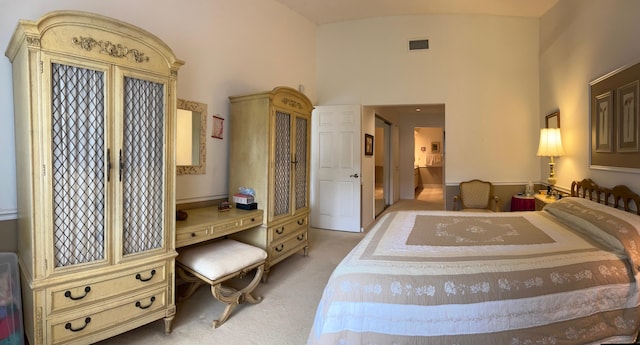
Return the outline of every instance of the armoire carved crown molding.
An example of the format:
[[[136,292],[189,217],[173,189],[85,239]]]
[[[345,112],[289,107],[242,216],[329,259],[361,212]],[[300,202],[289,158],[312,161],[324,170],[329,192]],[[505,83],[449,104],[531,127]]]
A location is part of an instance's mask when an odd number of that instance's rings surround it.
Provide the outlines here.
[[[96,40],[90,37],[73,37],[73,43],[80,46],[85,50],[90,51],[96,46],[100,48],[102,52],[107,54],[113,57],[120,58],[126,58],[130,53],[136,62],[140,63],[149,61],[149,57],[137,49],[130,49],[120,44],[115,44],[109,41]]]

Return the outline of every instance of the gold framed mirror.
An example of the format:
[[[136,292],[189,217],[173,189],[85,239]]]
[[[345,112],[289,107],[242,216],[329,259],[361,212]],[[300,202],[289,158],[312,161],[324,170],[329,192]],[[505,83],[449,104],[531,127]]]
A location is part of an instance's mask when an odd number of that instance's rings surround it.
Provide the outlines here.
[[[207,105],[199,102],[178,99],[177,104],[176,137],[176,175],[205,174],[206,170],[206,141]]]

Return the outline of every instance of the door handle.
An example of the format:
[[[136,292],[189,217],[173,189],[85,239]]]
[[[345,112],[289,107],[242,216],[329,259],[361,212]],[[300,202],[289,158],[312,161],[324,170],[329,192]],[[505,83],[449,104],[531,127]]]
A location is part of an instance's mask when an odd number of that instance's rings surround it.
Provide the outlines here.
[[[356,173],[356,174],[349,175],[351,176],[349,177],[357,178],[360,176]]]

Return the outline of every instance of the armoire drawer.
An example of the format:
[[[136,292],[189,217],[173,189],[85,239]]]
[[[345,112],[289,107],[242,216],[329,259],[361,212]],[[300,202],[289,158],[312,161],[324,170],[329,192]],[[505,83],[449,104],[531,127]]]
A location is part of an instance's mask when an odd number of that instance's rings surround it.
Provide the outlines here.
[[[70,342],[76,339],[82,338],[105,329],[109,327],[113,327],[165,308],[168,304],[166,286],[164,288],[149,292],[141,293],[134,297],[124,300],[120,300],[120,303],[105,301],[103,308],[92,308],[90,312],[85,312],[79,311],[72,316],[53,318],[47,322],[47,328],[50,333],[48,338],[51,339],[53,344],[60,344]]]
[[[49,313],[54,314],[72,308],[76,308],[84,306],[92,302],[98,301],[122,294],[129,294],[133,291],[143,288],[147,288],[157,284],[162,284],[166,287],[167,279],[165,262],[127,271],[118,275],[90,278],[83,281],[77,281],[71,284],[57,285],[46,289],[46,295],[49,296],[48,301]]]
[[[306,227],[308,220],[307,214],[305,215],[283,224],[270,228],[269,229],[270,243],[280,241],[285,238],[299,231],[301,227]]]
[[[282,242],[272,242],[269,251],[269,256],[271,261],[278,261],[278,258],[282,256],[286,256],[293,251],[297,251],[303,248],[308,245],[308,234],[306,230],[304,230],[297,234]]]

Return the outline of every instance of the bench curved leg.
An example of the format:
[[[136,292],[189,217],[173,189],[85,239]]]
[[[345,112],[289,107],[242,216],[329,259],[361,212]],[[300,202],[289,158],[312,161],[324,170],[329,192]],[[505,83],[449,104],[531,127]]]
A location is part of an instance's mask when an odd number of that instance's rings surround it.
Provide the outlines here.
[[[250,283],[242,289],[238,290],[229,287],[225,287],[220,283],[211,286],[211,291],[213,296],[220,301],[227,304],[227,306],[219,319],[213,321],[213,327],[216,328],[222,325],[228,318],[237,305],[247,302],[254,304],[260,303],[263,298],[261,297],[254,297],[251,293],[257,286],[260,282],[264,271],[264,265],[260,265],[256,270],[255,275]]]
[[[189,298],[197,289],[197,288],[205,283],[197,277],[187,272],[183,269],[178,266],[176,270],[181,279],[182,279],[190,284],[187,290],[184,295],[179,299],[184,300]]]

